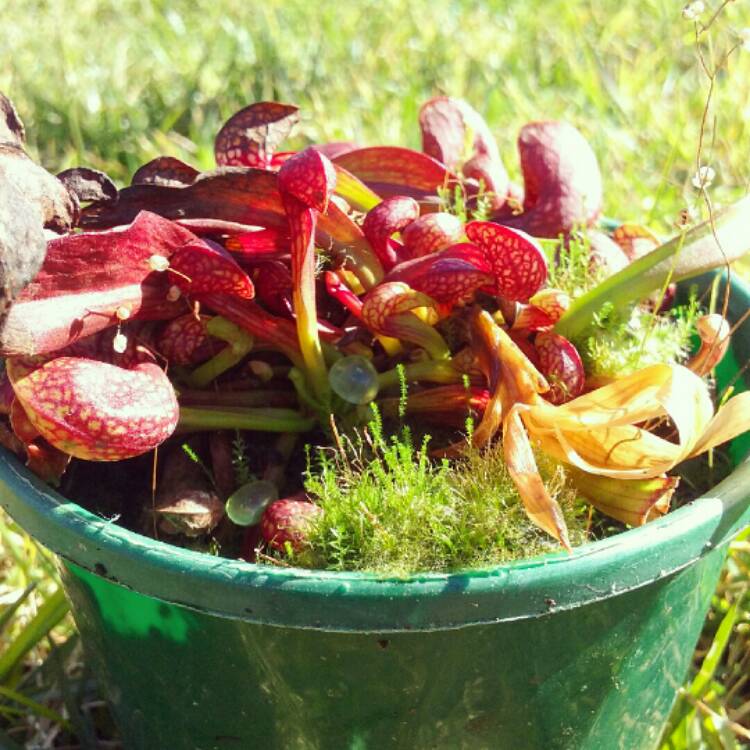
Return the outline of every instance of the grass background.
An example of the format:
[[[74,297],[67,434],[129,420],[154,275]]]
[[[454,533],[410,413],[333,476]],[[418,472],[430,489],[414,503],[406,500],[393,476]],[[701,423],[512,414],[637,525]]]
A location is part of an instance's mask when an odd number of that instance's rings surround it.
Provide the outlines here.
[[[5,0],[0,28],[0,88],[12,97],[27,126],[29,150],[54,172],[80,163],[103,169],[122,182],[143,162],[159,154],[173,154],[201,167],[212,167],[212,137],[224,119],[244,104],[264,98],[300,104],[304,118],[294,143],[335,139],[418,146],[417,110],[421,102],[438,92],[464,97],[483,113],[494,131],[511,174],[518,175],[514,141],[519,127],[530,119],[565,118],[587,135],[600,159],[605,179],[606,213],[668,233],[682,209],[702,210],[691,184],[710,82],[697,57],[700,48],[710,72],[750,25],[749,1],[706,2],[703,23],[722,10],[696,46],[694,24],[684,19],[680,0],[528,0],[511,4],[497,1],[413,0],[314,3],[295,0]],[[47,555],[6,520],[0,522],[0,728],[1,747],[111,747],[95,689],[88,676]],[[675,732],[671,748],[727,748],[739,746],[750,716],[748,614],[748,541],[737,542],[695,659],[705,679],[679,700],[682,721]],[[746,194],[750,188],[750,51],[737,50],[715,75],[701,161],[717,170],[710,196],[718,205]]]

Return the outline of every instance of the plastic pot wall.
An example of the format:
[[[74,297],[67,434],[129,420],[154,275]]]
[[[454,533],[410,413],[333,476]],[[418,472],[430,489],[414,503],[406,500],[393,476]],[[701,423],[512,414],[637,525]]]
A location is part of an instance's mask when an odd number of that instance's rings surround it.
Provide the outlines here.
[[[656,745],[678,687],[684,680],[731,537],[750,520],[750,468],[746,438],[732,445],[737,469],[707,496],[644,527],[562,554],[471,572],[393,580],[364,575],[303,571],[247,564],[189,552],[128,532],[48,490],[7,454],[0,455],[0,495],[3,505],[25,529],[61,557],[64,583],[88,656],[96,665],[128,750],[228,750],[253,747],[286,750],[457,750],[555,750],[648,750]],[[750,357],[750,325],[744,325],[718,375],[724,385]],[[730,311],[735,320],[750,304],[747,289],[734,284]]]

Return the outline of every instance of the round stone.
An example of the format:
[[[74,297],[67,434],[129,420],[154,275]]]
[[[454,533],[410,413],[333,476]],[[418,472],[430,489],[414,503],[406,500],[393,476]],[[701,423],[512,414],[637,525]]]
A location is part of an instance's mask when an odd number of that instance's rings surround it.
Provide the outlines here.
[[[256,480],[247,483],[238,488],[227,500],[225,508],[227,517],[235,524],[241,526],[252,526],[259,523],[267,506],[278,499],[278,491],[275,484],[266,480]]]
[[[350,403],[361,405],[371,402],[376,396],[378,392],[378,373],[370,361],[366,357],[358,355],[344,357],[336,362],[329,371],[329,382],[333,391],[344,400]]]

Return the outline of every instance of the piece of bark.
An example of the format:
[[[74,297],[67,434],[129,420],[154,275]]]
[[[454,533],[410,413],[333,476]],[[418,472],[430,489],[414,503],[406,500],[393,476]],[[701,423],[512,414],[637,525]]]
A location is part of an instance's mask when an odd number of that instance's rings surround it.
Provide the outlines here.
[[[0,144],[0,178],[11,183],[17,187],[30,203],[35,204],[40,210],[44,227],[60,233],[68,231],[76,225],[79,212],[77,202],[62,182],[33,161],[22,148],[7,144]]]
[[[0,143],[12,145],[21,149],[25,141],[25,128],[13,104],[7,96],[0,92]]]
[[[27,200],[20,188],[0,172],[0,326],[4,321],[10,306],[23,289],[35,276],[42,264],[46,251],[46,243],[43,228],[43,221],[39,206]]]

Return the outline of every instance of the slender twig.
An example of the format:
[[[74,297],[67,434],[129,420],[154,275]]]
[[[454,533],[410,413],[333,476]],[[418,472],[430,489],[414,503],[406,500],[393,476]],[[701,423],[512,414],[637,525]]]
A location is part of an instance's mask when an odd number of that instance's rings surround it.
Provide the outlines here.
[[[712,719],[718,718],[726,722],[730,729],[738,736],[746,739],[750,739],[750,731],[738,723],[727,717],[726,718],[712,709],[702,701],[696,698],[683,688],[679,688],[678,694],[695,708],[708,717]],[[750,701],[746,705],[748,710],[750,710]],[[737,711],[732,714],[737,716]]]
[[[705,24],[700,24],[700,28],[697,32],[697,37],[700,37],[704,32],[708,31],[724,10],[730,3],[734,2],[734,0],[723,0],[722,4],[720,5]]]

